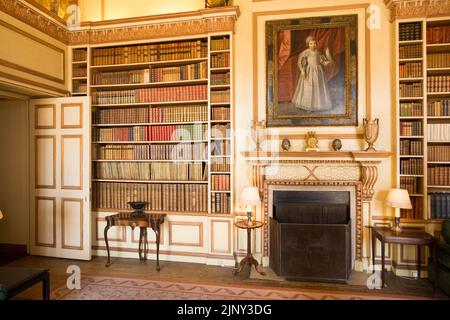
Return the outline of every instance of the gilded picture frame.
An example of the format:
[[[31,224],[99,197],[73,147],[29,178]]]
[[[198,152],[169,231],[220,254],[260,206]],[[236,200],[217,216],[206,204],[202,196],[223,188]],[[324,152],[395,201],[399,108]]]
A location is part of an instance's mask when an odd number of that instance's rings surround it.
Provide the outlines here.
[[[319,17],[266,21],[266,30],[266,123],[268,127],[315,126],[358,126],[357,107],[357,56],[358,52],[357,39],[357,15],[341,15],[339,16]]]

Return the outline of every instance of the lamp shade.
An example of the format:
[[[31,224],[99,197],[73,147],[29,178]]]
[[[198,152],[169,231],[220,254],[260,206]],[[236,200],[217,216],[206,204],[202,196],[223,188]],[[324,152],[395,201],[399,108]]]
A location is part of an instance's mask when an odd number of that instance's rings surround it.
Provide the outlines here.
[[[1,210],[0,211],[0,220],[3,219],[3,214]]]
[[[259,204],[261,200],[260,201],[259,191],[257,187],[252,187],[248,186],[250,187],[245,187],[242,191],[240,196],[240,200],[241,204],[246,205],[257,205]]]
[[[390,190],[386,199],[386,205],[387,205],[394,208],[411,209],[412,207],[409,195],[407,190],[403,189],[397,189],[395,188]]]

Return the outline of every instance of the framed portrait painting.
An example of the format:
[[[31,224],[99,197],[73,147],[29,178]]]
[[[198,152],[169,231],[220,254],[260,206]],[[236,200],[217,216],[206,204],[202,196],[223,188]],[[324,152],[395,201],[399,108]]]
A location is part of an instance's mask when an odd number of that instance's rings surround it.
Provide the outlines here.
[[[266,21],[267,94],[266,117],[266,123],[268,127],[291,126],[357,126],[357,15],[341,15],[343,16],[320,17],[270,21]]]

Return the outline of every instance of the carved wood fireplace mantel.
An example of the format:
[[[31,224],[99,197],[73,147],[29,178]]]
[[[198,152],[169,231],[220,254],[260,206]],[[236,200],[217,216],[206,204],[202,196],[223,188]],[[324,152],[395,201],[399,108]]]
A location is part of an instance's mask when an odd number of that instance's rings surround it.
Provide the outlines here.
[[[372,202],[374,189],[378,176],[378,166],[382,160],[390,157],[393,153],[389,151],[351,151],[333,152],[329,151],[321,152],[256,152],[241,152],[251,166],[252,178],[252,185],[257,186],[264,204],[263,220],[267,220],[268,212],[267,201],[269,185],[290,185],[342,187],[354,186],[357,196],[355,230],[355,260],[362,261],[362,246],[363,242],[362,202]],[[263,238],[263,255],[268,256],[268,239],[267,228],[265,228]]]
[[[282,173],[283,176],[277,178],[283,178],[307,181],[322,181],[326,180],[337,181],[361,181],[362,185],[362,200],[368,202],[372,201],[374,193],[374,187],[378,177],[378,166],[381,162],[381,160],[392,156],[392,152],[388,151],[347,151],[299,152],[243,152],[242,154],[252,166],[252,185],[258,187],[262,197],[264,184],[268,174],[267,169],[274,166],[280,169],[287,166],[294,167],[296,172],[288,171],[293,174],[289,177]]]

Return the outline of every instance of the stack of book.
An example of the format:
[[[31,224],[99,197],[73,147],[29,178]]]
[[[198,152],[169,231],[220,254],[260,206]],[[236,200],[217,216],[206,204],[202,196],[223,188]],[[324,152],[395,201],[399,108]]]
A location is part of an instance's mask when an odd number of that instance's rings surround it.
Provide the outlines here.
[[[433,219],[449,219],[450,217],[450,193],[432,193],[427,197],[429,198],[431,217]]]
[[[421,58],[422,56],[422,46],[419,44],[415,44],[413,45],[403,45],[399,47],[399,59],[412,59]]]
[[[450,76],[446,75],[442,75],[444,76],[428,76],[427,79],[427,91],[430,92],[450,92]]]
[[[228,72],[224,73],[215,73],[211,74],[211,78],[210,81],[211,85],[229,85],[230,83],[230,73]]]
[[[401,121],[400,124],[400,136],[423,136],[422,123],[421,121]]]
[[[403,23],[399,24],[399,41],[406,41],[421,40],[422,38],[422,26],[420,22],[410,22],[408,23]]]
[[[428,140],[433,142],[440,141],[450,141],[450,123],[428,123],[427,126],[427,130]]]
[[[400,64],[399,67],[399,77],[402,78],[417,78],[422,76],[422,62],[407,62],[409,63]]]
[[[421,97],[422,95],[422,84],[420,83],[401,83],[399,87],[400,87],[400,97]]]
[[[211,55],[211,68],[226,68],[230,66],[230,54],[227,52],[223,52],[225,53],[220,53]]]
[[[230,176],[226,174],[213,174],[215,175],[211,175],[211,189],[215,191],[230,191]]]
[[[428,184],[432,186],[450,186],[450,167],[448,166],[431,166],[427,168],[428,172]]]
[[[400,172],[401,174],[410,175],[422,175],[423,173],[423,160],[421,159],[416,159],[412,158],[414,159],[401,159],[400,162]]]
[[[151,107],[149,113],[149,120],[151,123],[174,122],[183,122],[208,121],[208,109],[206,104],[196,104],[194,105],[179,105],[171,106]]]
[[[428,161],[437,162],[450,162],[450,145],[429,145],[428,148]]]
[[[450,26],[448,25],[442,25],[440,26],[431,26],[427,27],[426,33],[427,39],[427,43],[429,44],[446,43],[450,43]]]
[[[74,49],[73,52],[73,61],[76,62],[80,62],[87,61],[87,49]]]
[[[190,64],[172,67],[150,67],[150,82],[168,82],[175,81],[192,80],[207,79],[207,62],[206,61],[194,64]]]
[[[178,183],[170,184],[169,183],[155,184],[125,183],[99,182],[93,182],[93,208],[124,210],[129,209],[128,201],[142,201],[150,203],[146,206],[145,210],[158,211],[166,211],[176,212],[180,211],[187,212],[208,212],[208,187],[204,184],[182,184]]]
[[[229,103],[230,101],[230,90],[228,89],[226,90],[215,90],[211,91],[211,103]]]
[[[230,108],[228,107],[213,107],[212,110],[212,120],[230,120]]]
[[[93,113],[92,118],[93,124],[116,124],[139,123],[149,123],[149,113],[148,108],[133,108],[119,109],[113,108],[115,109],[96,109]]]
[[[434,53],[430,54],[427,54],[427,67],[430,68],[446,68],[450,67],[450,54],[448,53]]]
[[[223,193],[212,193],[211,198],[211,212],[214,213],[228,213],[230,212],[231,204],[231,198],[229,194]]]
[[[206,57],[207,53],[207,45],[206,41],[198,40],[193,41],[183,41],[171,43],[165,43],[142,45],[138,45],[110,48],[93,49],[93,65],[96,66],[106,65],[125,64],[152,62],[176,60],[194,59]]]
[[[410,155],[414,156],[423,154],[423,142],[420,140],[415,140],[403,139],[401,140],[400,141],[400,155]]]
[[[230,41],[229,37],[221,37],[223,38],[219,38],[211,39],[211,51],[227,50],[230,49]]]
[[[400,187],[401,189],[405,189],[407,190],[409,194],[421,194],[422,192],[421,186],[422,186],[421,182],[422,181],[418,180],[422,178],[412,177],[400,177]]]
[[[400,116],[406,117],[409,116],[421,116],[423,115],[422,108],[422,104],[418,102],[401,102],[400,105]]]

